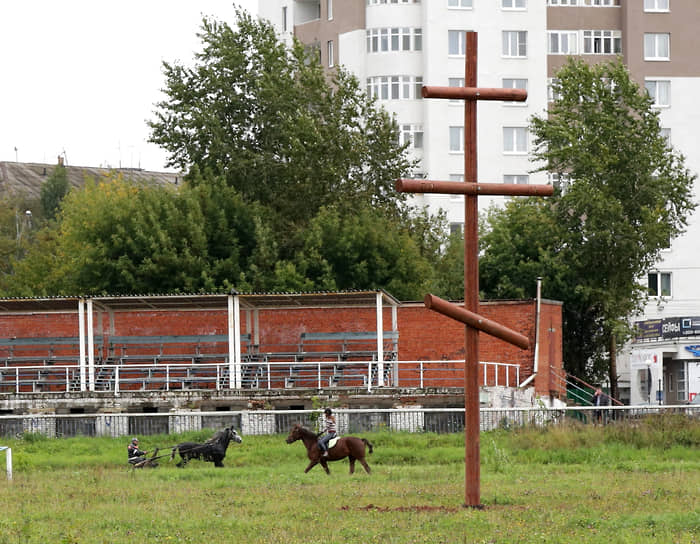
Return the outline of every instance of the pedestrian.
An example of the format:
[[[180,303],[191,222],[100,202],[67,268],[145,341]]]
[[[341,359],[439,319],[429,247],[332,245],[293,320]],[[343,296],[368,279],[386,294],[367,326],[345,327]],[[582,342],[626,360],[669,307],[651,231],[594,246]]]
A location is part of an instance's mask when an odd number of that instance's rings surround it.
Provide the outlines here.
[[[599,386],[595,391],[593,397],[593,405],[597,407],[606,406],[609,404],[609,397],[604,393]],[[598,409],[594,411],[594,421],[597,423],[605,422],[603,416],[603,410]]]

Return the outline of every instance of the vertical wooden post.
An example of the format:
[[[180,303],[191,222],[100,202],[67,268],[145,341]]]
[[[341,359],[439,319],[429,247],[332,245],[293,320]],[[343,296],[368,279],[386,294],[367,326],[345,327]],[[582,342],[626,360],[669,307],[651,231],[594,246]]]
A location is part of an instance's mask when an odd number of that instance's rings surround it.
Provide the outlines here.
[[[480,507],[480,424],[478,375],[479,371],[479,330],[465,325],[465,506]],[[464,265],[464,304],[466,309],[475,313],[479,312],[478,259],[478,196],[474,195],[465,195],[465,209],[464,238],[465,242]],[[477,183],[477,102],[473,100],[465,100],[464,105],[464,177],[465,183]],[[466,32],[465,87],[477,87],[477,55],[478,51],[477,34],[473,32]]]

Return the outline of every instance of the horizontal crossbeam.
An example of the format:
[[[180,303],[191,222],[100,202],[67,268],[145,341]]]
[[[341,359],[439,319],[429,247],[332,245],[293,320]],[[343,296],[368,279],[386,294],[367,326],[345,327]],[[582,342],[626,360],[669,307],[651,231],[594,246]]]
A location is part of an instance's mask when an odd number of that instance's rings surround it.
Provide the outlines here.
[[[470,183],[450,181],[438,181],[407,179],[398,179],[395,185],[398,192],[456,194],[473,195],[494,195],[517,196],[551,196],[553,192],[553,185],[545,185],[510,184],[498,183]]]
[[[523,349],[529,349],[530,343],[527,337],[494,321],[488,319],[478,314],[444,300],[434,295],[429,294],[424,297],[424,303],[427,308],[446,316],[461,322],[475,329],[479,330]]]
[[[522,89],[485,88],[467,87],[423,86],[421,91],[424,98],[440,98],[456,100],[494,100],[523,102],[527,100],[527,91]]]

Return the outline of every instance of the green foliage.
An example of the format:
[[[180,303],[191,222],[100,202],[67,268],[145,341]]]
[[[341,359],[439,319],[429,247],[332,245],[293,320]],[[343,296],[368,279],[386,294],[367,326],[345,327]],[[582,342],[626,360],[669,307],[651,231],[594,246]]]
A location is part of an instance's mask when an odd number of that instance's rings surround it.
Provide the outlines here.
[[[400,299],[416,298],[424,290],[425,281],[431,274],[428,261],[421,255],[419,247],[407,230],[399,230],[395,223],[375,210],[364,208],[343,215],[337,208],[325,208],[314,218],[305,234],[304,246],[296,261],[296,267],[320,289],[351,289],[357,286],[383,287]]]
[[[54,168],[52,173],[42,185],[40,191],[40,201],[44,217],[49,220],[55,218],[62,202],[70,188],[66,167],[59,165]]]
[[[534,138],[534,156],[543,170],[571,178],[554,197],[543,202],[535,199],[514,200],[501,212],[491,213],[482,246],[481,287],[487,297],[518,297],[534,293],[536,275],[544,277],[544,296],[564,301],[564,353],[566,370],[579,376],[600,379],[615,345],[625,341],[629,333],[628,318],[642,307],[646,294],[640,279],[658,259],[661,250],[684,230],[693,208],[692,187],[695,178],[684,165],[684,158],[669,146],[660,129],[658,112],[651,108],[651,99],[630,77],[621,61],[589,65],[581,60],[569,59],[557,74],[554,91],[557,98],[543,117],[532,117],[531,128]]]
[[[445,248],[440,255],[440,258],[435,261],[434,274],[434,283],[430,292],[436,295],[449,300],[464,300],[464,238],[462,232],[455,232],[450,235],[446,243]]]

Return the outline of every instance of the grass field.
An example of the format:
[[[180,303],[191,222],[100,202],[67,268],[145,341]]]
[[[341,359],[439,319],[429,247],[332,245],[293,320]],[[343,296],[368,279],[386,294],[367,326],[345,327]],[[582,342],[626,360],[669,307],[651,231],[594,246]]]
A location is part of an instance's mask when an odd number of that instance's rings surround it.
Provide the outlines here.
[[[365,433],[376,449],[368,459],[374,473],[349,475],[347,461],[331,463],[331,478],[318,466],[305,475],[305,450],[299,442],[287,446],[283,436],[244,436],[243,444],[230,444],[223,469],[195,460],[182,470],[166,459],[155,469],[132,470],[125,466],[127,438],[119,440],[104,438],[46,439],[36,435],[0,442],[13,448],[14,479],[10,482],[0,479],[0,544],[11,543],[314,543],[681,543],[700,543],[700,421],[674,417],[648,419],[634,426],[578,427],[497,431],[481,434],[481,496],[484,510],[464,508],[464,435]],[[142,437],[141,447],[166,446],[184,439],[203,440],[213,433],[209,430],[180,436]]]

